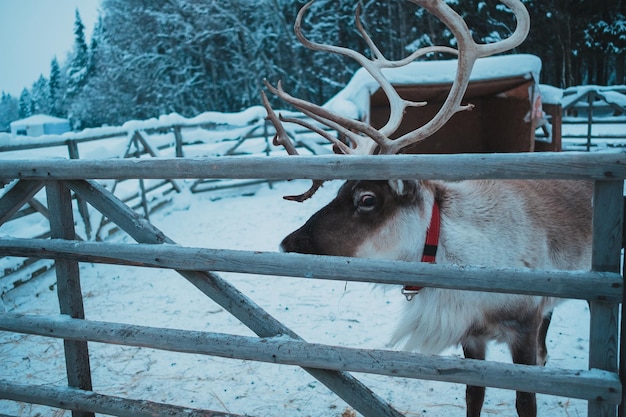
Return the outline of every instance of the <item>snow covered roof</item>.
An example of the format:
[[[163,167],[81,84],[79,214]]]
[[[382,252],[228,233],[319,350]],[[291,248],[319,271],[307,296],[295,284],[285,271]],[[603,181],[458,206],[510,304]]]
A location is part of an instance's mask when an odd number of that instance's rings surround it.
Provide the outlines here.
[[[563,97],[563,89],[549,85],[543,84],[539,84],[539,91],[540,89],[542,103],[547,104],[554,104],[556,105],[561,104]]]
[[[522,77],[539,81],[539,76],[541,69],[541,61],[539,57],[527,54],[497,56],[478,59],[473,68],[470,78],[470,82],[506,78]],[[421,85],[448,84],[453,82],[456,74],[457,60],[428,61],[417,61],[400,68],[383,69],[383,73],[393,85]],[[380,86],[365,69],[361,68],[356,72],[345,88],[327,102],[324,107],[332,111],[357,120],[368,111],[364,106],[369,106],[369,98]]]
[[[53,124],[68,123],[69,121],[65,119],[43,114],[38,114],[19,120],[15,121],[10,124],[12,128],[23,126],[39,125],[48,124]]]

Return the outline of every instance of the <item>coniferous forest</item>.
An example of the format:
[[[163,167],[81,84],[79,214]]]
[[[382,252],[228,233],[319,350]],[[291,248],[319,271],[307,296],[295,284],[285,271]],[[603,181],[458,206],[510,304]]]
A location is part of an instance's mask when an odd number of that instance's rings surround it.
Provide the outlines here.
[[[43,74],[17,98],[3,92],[0,103],[0,131],[7,131],[11,121],[39,113],[70,118],[74,129],[120,124],[130,119],[143,119],[174,112],[189,117],[205,111],[233,112],[260,103],[259,93],[264,77],[274,82],[280,78],[289,92],[318,104],[326,101],[348,82],[358,65],[346,58],[307,50],[295,38],[292,27],[297,11],[306,2],[298,0],[102,0],[99,19],[88,41],[79,13],[75,17],[73,50],[68,56],[52,59],[49,74]],[[603,85],[626,84],[626,5],[623,0],[523,0],[531,15],[531,32],[525,43],[514,52],[535,54],[543,60],[542,82],[563,88],[574,85],[594,84]],[[387,58],[399,59],[419,47],[431,45],[454,45],[454,39],[439,21],[411,3],[403,0],[363,0],[362,22]],[[348,47],[367,54],[366,46],[354,27],[355,0],[317,0],[305,19],[304,31],[311,40]],[[477,41],[488,42],[507,37],[516,26],[509,10],[496,1],[475,1],[455,0],[450,3],[466,20]],[[435,60],[449,57],[431,56]]]

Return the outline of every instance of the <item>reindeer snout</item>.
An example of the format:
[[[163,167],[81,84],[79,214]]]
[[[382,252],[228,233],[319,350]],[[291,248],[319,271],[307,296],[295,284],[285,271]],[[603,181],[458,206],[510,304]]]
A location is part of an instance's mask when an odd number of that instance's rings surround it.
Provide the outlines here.
[[[310,254],[316,253],[310,242],[310,239],[309,239],[297,230],[284,238],[280,245],[280,252],[290,252]]]
[[[279,248],[280,252],[290,252],[288,243],[286,243],[286,240],[288,239],[282,239],[284,240],[280,243]]]

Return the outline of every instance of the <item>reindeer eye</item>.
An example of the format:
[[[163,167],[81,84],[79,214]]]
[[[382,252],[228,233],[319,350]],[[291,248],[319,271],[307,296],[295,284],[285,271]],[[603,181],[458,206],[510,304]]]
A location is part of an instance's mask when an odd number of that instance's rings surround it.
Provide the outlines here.
[[[371,194],[367,193],[369,194],[364,194],[359,198],[358,203],[358,208],[361,209],[366,210],[370,210],[374,208],[377,204],[377,197],[373,194]]]

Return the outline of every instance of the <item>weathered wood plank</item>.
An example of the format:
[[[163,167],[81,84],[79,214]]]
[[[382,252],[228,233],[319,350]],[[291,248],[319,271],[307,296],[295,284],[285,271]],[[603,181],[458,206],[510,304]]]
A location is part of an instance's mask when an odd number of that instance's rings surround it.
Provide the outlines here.
[[[79,266],[77,260],[57,259],[55,265],[57,280],[57,290],[61,314],[78,319],[85,319],[80,280]],[[46,183],[46,189],[49,214],[51,237],[69,240],[76,239],[73,216],[71,193],[60,181]],[[69,386],[85,390],[92,390],[91,375],[88,348],[87,343],[66,339],[64,345],[67,377]],[[94,417],[93,413],[81,411],[72,411],[73,417]]]
[[[593,218],[592,270],[604,272],[620,272],[622,234],[623,202],[623,181],[596,181],[594,185]],[[591,302],[590,307],[590,340],[589,367],[616,372],[618,368],[618,335],[619,309],[617,305],[610,305],[600,302]],[[588,416],[593,417],[612,417],[617,415],[617,409],[613,406],[608,406],[600,401],[590,401],[588,407]]]
[[[398,351],[361,349],[310,343],[285,337],[258,338],[208,332],[158,328],[124,324],[72,319],[61,316],[22,315],[13,313],[0,313],[0,329],[36,335],[160,349],[164,350],[291,365],[376,374],[396,377],[415,378],[533,392],[591,400],[600,400],[607,404],[618,404],[621,400],[621,387],[617,373],[600,371],[570,370],[546,367],[501,363]]]
[[[135,131],[135,139],[141,142],[144,147],[144,149],[148,152],[150,156],[155,158],[160,156],[158,150],[151,145],[150,140],[145,131]],[[171,179],[166,179],[172,186],[174,190],[178,192],[182,192],[182,188],[180,186],[175,180]],[[142,186],[142,190],[145,196],[145,191],[143,191],[143,184]]]
[[[620,309],[620,321],[619,360],[619,375],[622,387],[626,387],[626,320],[623,319],[626,317],[626,303],[622,302]],[[622,401],[618,408],[618,417],[626,417],[626,393],[622,392]],[[626,258],[622,258],[622,271],[626,271]],[[626,203],[623,213],[623,217],[626,218]],[[623,230],[623,241],[626,236],[626,231]],[[626,220],[623,219],[624,226],[626,226]]]
[[[387,156],[352,156],[338,155],[257,157],[253,156],[242,156],[199,158],[161,158],[106,160],[9,160],[0,163],[0,178],[55,179],[69,179],[176,178],[180,179],[215,178],[245,179],[258,178],[274,180],[299,178],[308,179],[429,179],[456,180],[460,178],[471,179],[626,179],[626,153],[520,153],[514,154],[399,155]]]
[[[183,144],[182,127],[178,125],[173,125],[172,128],[174,134],[175,140],[175,157],[180,158],[184,157],[183,146]]]
[[[28,202],[33,196],[43,188],[44,183],[40,181],[33,181],[21,180],[12,185],[10,189],[0,198],[0,226],[12,218],[14,214],[18,212],[22,206]]]
[[[300,338],[294,332],[256,304],[232,285],[214,273],[206,271],[177,271],[184,277],[206,295],[228,311],[258,335],[262,337],[270,337],[280,335],[287,335],[293,338]],[[175,243],[162,232],[124,204],[106,189],[96,182],[78,181],[69,181],[68,184],[73,190],[139,242],[152,244]],[[350,374],[339,371],[310,368],[303,368],[363,415],[375,417],[401,417],[402,415]]]
[[[243,417],[235,414],[206,410],[200,410],[141,400],[135,400],[100,394],[94,392],[71,388],[35,385],[14,384],[6,381],[0,381],[0,398],[16,401],[39,404],[68,410],[86,410],[91,412],[122,417],[148,417],[161,416],[184,417]]]
[[[479,267],[463,267],[415,262],[379,260],[284,253],[181,247],[176,245],[131,244],[94,242],[76,242],[53,239],[49,240],[13,238],[2,238],[0,242],[0,255],[23,256],[35,258],[61,258],[87,262],[174,269],[179,270],[205,270],[296,277],[308,279],[321,279],[444,288],[554,296],[612,303],[620,303],[622,299],[623,283],[620,273],[571,271],[538,271],[515,269],[498,269]]]
[[[623,212],[624,204],[623,189],[624,183],[621,181],[595,181],[594,186],[593,209],[594,209],[593,224],[592,267],[595,271],[611,272],[620,272]]]
[[[78,209],[80,215],[83,221],[85,228],[85,232],[88,239],[91,237],[91,224],[90,220],[88,207],[86,203],[81,199],[77,197],[77,201]],[[77,141],[70,139],[67,142],[68,152],[70,159],[80,159],[80,156]]]

